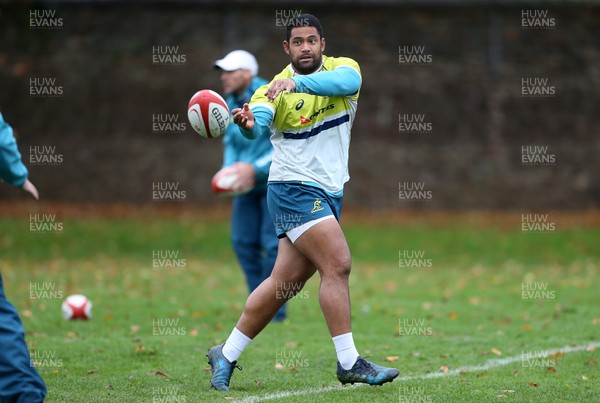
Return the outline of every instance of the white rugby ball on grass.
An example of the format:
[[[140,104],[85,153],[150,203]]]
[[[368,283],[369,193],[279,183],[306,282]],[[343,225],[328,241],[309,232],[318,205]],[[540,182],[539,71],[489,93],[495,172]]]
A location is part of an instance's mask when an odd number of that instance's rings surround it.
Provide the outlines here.
[[[66,320],[87,320],[91,318],[91,314],[92,304],[90,300],[83,295],[79,294],[75,294],[67,297],[63,303],[61,308],[63,317]]]

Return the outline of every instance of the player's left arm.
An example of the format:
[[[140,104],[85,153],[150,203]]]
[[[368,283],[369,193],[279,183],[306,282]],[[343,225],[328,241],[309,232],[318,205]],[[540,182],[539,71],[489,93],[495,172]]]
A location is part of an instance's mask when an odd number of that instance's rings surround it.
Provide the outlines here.
[[[332,70],[326,71],[322,71],[306,75],[297,75],[292,78],[287,78],[273,81],[265,94],[272,101],[282,92],[298,92],[321,96],[351,96],[357,94],[362,83],[362,79],[359,66],[355,61],[349,58],[338,58],[336,67]]]
[[[342,65],[331,71],[323,71],[307,75],[297,75],[292,78],[296,85],[296,92],[308,93],[312,95],[327,96],[348,96],[356,94],[360,88],[362,79],[359,72],[355,69],[349,66]]]

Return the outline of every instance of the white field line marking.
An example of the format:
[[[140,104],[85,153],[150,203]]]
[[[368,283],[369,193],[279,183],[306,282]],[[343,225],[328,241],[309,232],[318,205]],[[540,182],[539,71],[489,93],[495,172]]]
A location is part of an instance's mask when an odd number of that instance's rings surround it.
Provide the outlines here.
[[[521,355],[497,359],[491,359],[480,365],[460,367],[446,372],[434,372],[421,375],[400,377],[395,379],[394,382],[400,382],[412,380],[427,379],[456,375],[462,372],[469,372],[482,371],[508,365],[523,360],[522,353]],[[325,387],[275,393],[269,394],[262,396],[252,396],[236,401],[242,403],[251,403],[286,398],[288,397],[330,392],[331,391],[342,391],[351,390],[357,387],[365,386],[365,384],[358,384],[351,387],[343,387],[339,385]],[[566,346],[548,350],[536,351],[536,356],[545,356],[562,352],[566,354],[574,352],[582,351],[591,346],[596,347],[600,347],[600,341],[586,343],[584,346]]]

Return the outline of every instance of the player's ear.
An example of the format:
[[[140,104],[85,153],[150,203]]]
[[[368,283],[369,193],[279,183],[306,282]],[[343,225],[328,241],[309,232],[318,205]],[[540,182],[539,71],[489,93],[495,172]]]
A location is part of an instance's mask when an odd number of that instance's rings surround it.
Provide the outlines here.
[[[284,40],[283,43],[283,48],[286,54],[288,55],[290,54],[289,43],[287,40]]]
[[[321,52],[324,52],[325,48],[325,38],[321,38]]]

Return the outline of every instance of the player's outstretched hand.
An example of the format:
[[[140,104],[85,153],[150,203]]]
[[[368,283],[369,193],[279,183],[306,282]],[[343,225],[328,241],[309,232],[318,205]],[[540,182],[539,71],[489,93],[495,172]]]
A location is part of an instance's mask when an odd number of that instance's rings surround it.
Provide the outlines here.
[[[39,194],[35,186],[34,186],[27,178],[22,186],[22,190],[30,194],[35,200],[39,200]]]
[[[247,130],[251,130],[254,126],[254,116],[247,103],[245,103],[242,108],[236,108],[232,110],[233,122],[242,128]]]
[[[283,78],[285,79],[280,79],[273,81],[265,94],[271,102],[283,91],[287,92],[287,93],[295,91],[296,87],[295,81],[289,78]]]

